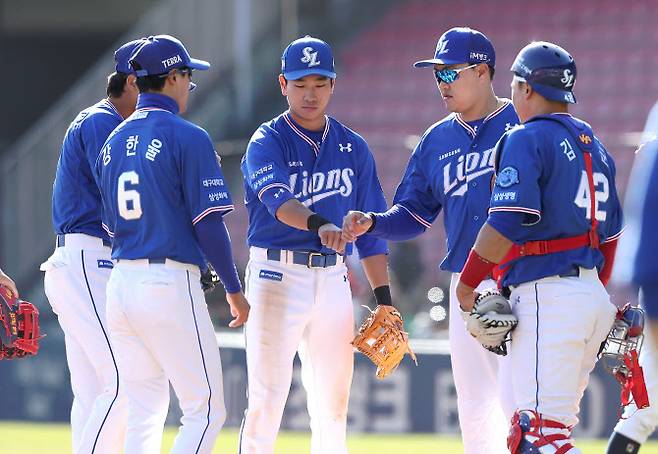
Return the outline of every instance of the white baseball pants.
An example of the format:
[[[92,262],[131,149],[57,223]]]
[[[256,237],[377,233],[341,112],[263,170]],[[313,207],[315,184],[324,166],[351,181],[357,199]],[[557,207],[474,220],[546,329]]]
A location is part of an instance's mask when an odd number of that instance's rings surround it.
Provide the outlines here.
[[[501,384],[499,380],[499,362],[501,357],[487,350],[468,333],[460,313],[459,303],[456,294],[456,289],[459,279],[459,274],[453,273],[450,287],[449,340],[452,372],[456,389],[460,427],[465,454],[509,454],[506,443],[511,413],[506,415],[501,404]],[[479,285],[478,290],[495,287],[496,283],[491,280],[486,280]]]
[[[148,260],[119,260],[112,272],[107,288],[107,314],[110,336],[115,349],[123,388],[128,400],[128,424],[125,443],[125,452],[131,454],[160,453],[162,434],[169,404],[169,383],[171,383],[182,410],[181,426],[170,452],[179,454],[210,453],[226,417],[224,402],[221,363],[214,330],[200,284],[200,273],[198,267],[170,260],[163,264],[149,264]]]
[[[575,426],[578,422],[579,406],[591,372],[596,363],[599,347],[611,328],[617,310],[599,279],[596,269],[591,270],[580,268],[580,277],[548,277],[522,284],[511,291],[510,302],[519,322],[512,334],[512,339],[501,377],[508,386],[508,398],[517,410],[534,410],[547,419],[557,421],[567,426]],[[568,452],[581,452],[575,448]],[[545,435],[552,432],[544,429]]]
[[[74,453],[119,453],[125,431],[127,413],[125,402],[119,393],[116,358],[109,339],[105,312],[106,306],[106,285],[110,275],[112,265],[109,247],[103,246],[102,239],[83,234],[67,234],[65,246],[58,247],[47,261],[41,265],[41,270],[45,271],[44,284],[46,295],[65,335],[66,352],[74,398],[71,413],[72,447]]]
[[[332,267],[310,269],[303,265],[289,264],[267,260],[265,250],[252,247],[246,273],[247,294],[251,307],[250,316],[245,328],[248,375],[248,404],[240,435],[240,454],[273,454],[285,404],[291,386],[294,355],[298,353],[301,361],[302,381],[307,394],[307,405],[312,433],[311,454],[347,454],[346,431],[348,403],[353,370],[353,348],[350,343],[354,336],[354,325],[352,299],[345,265],[341,263]]]

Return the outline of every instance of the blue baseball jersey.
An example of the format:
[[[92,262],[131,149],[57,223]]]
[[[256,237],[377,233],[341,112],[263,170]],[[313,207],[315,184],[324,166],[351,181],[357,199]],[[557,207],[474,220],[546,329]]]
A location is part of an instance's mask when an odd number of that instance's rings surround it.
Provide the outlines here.
[[[112,259],[168,259],[204,266],[204,258],[194,232],[194,225],[209,213],[215,212],[226,214],[233,209],[232,201],[211,140],[205,130],[177,116],[178,106],[173,99],[161,94],[148,93],[139,95],[136,111],[112,132],[104,144],[96,164],[100,179],[104,211],[104,226],[113,239]]]
[[[506,99],[501,106],[481,121],[469,124],[462,120],[458,114],[451,114],[431,127],[423,134],[410,159],[403,177],[396,191],[393,202],[409,212],[413,218],[425,228],[429,228],[443,208],[447,241],[447,254],[439,268],[454,272],[461,271],[481,227],[486,222],[491,190],[491,180],[494,169],[494,152],[496,143],[505,132],[519,123],[518,117],[510,101]]]
[[[629,180],[624,209],[625,213],[627,228],[620,242],[615,263],[614,275],[615,279],[641,286],[655,286],[658,282],[658,238],[655,234],[656,225],[658,225],[658,140],[653,140],[644,146],[638,151]],[[646,307],[654,316],[658,316],[658,307]],[[644,295],[647,299],[656,300],[656,295]]]
[[[293,228],[277,220],[274,215],[279,207],[288,200],[295,198],[304,205],[338,226],[342,225],[343,218],[349,210],[372,211],[385,211],[386,203],[376,171],[375,162],[366,142],[362,137],[331,117],[326,117],[325,129],[320,134],[305,130],[295,123],[287,111],[272,120],[261,125],[252,136],[241,164],[245,188],[245,201],[249,217],[247,244],[258,247],[329,253],[334,251],[323,246],[317,233]],[[364,234],[355,242],[361,258],[388,252],[386,242]],[[353,249],[349,243],[344,254],[349,255]]]
[[[124,120],[116,109],[106,98],[92,106],[80,112],[70,125],[64,138],[53,187],[52,206],[52,222],[56,234],[83,233],[109,241],[109,235],[102,229],[101,196],[93,169],[102,146],[109,134]]]
[[[591,197],[582,148],[590,152],[592,159],[595,207],[594,216],[598,222],[597,231],[601,243],[613,240],[622,233],[622,212],[615,185],[615,165],[613,159],[593,133],[588,124],[568,114],[552,114],[535,117],[504,135],[498,145],[496,182],[492,194],[490,212],[506,211],[524,214],[523,228],[518,229],[512,241],[517,244],[538,240],[546,240],[578,236],[588,232],[591,226]],[[513,285],[567,272],[577,265],[589,269],[603,266],[603,256],[599,250],[586,246],[568,251],[543,255],[522,257],[513,261],[502,282],[503,285]]]

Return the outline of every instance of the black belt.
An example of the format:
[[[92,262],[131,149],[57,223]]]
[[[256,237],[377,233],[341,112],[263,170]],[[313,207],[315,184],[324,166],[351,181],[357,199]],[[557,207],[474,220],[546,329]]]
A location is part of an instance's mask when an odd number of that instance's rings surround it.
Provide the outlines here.
[[[574,265],[571,269],[565,272],[558,275],[558,276],[563,278],[568,277],[579,277],[580,275],[580,267]]]
[[[64,247],[66,242],[65,240],[66,234],[57,234],[56,237],[56,247]],[[113,246],[112,245],[110,241],[105,239],[101,239],[104,246],[109,247]]]
[[[580,275],[580,267],[576,266],[571,267],[568,271],[567,271],[558,275],[558,277],[562,278],[573,277],[579,277]],[[509,297],[511,293],[511,289],[508,287],[510,286],[506,286],[501,289],[501,294],[507,298],[509,298]],[[521,284],[516,284],[519,285]]]
[[[337,254],[325,254],[317,252],[312,252],[292,251],[293,256],[292,263],[300,265],[304,265],[310,268],[324,268],[334,266],[337,264]],[[274,249],[267,249],[267,259],[274,261],[281,261],[282,250]]]

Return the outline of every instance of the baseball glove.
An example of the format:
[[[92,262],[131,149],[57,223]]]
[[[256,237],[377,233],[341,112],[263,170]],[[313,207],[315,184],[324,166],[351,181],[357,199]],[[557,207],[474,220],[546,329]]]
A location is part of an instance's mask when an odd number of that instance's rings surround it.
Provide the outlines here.
[[[359,351],[368,357],[377,366],[376,377],[382,380],[396,369],[406,353],[409,353],[417,366],[417,359],[410,347],[408,335],[404,330],[402,316],[395,307],[386,305],[378,305],[374,311],[365,306],[371,313],[362,324],[357,335],[351,343]]]
[[[17,299],[13,292],[3,285],[0,285],[0,359],[13,359],[37,354],[40,338],[38,317],[39,313],[35,306],[28,302]]]
[[[493,289],[488,289],[479,294],[476,300],[473,309],[469,312],[462,311],[462,316],[466,324],[467,331],[479,342],[487,349],[499,355],[505,356],[507,353],[506,342],[509,340],[511,331],[515,328],[518,323],[517,319],[512,313],[511,307],[508,300],[500,294],[499,290]]]
[[[214,288],[220,281],[220,280],[218,275],[210,263],[208,261],[206,270],[202,272],[200,280],[202,289],[205,293],[210,293]]]

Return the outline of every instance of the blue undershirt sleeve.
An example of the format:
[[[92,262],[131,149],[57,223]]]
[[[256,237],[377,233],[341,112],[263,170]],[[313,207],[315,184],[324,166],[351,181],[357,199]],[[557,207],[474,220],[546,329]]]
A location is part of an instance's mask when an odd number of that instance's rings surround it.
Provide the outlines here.
[[[222,214],[218,212],[211,212],[194,225],[196,236],[202,251],[217,273],[227,293],[236,293],[241,290],[241,286],[236,267],[233,260],[231,242],[226,226],[222,218]]]
[[[383,213],[372,213],[375,220],[374,228],[368,234],[372,236],[392,241],[405,241],[416,237],[425,232],[426,228],[417,221],[406,209],[402,208],[399,205],[395,205],[387,211]]]

